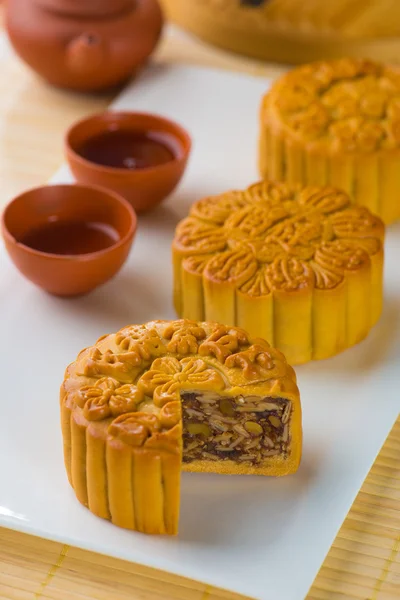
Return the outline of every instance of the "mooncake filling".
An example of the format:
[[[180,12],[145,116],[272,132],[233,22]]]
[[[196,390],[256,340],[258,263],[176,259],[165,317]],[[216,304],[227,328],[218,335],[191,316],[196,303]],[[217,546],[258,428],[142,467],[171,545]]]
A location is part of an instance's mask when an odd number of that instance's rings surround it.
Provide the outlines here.
[[[289,431],[289,422],[292,408],[291,401],[281,398],[247,396],[230,397],[202,392],[181,392],[183,420],[183,462],[188,463],[197,460],[228,460],[255,465],[272,456],[279,455],[287,457],[290,440]]]

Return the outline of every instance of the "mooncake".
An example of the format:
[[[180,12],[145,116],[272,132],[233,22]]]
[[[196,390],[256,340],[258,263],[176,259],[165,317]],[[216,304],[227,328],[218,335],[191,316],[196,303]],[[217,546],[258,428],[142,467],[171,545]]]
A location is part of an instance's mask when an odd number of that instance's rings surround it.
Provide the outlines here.
[[[234,191],[200,200],[191,207],[189,216],[178,224],[172,246],[174,270],[174,300],[177,314],[181,317],[197,320],[213,320],[246,329],[251,335],[263,337],[284,353],[290,364],[299,364],[315,359],[328,358],[361,341],[380,317],[382,305],[382,285],[384,224],[365,207],[351,205],[347,193],[328,187],[305,187],[265,181],[253,185],[244,191]]]
[[[381,64],[365,60],[343,59],[331,61],[313,63],[296,68],[279,79],[263,99],[261,108],[260,159],[260,169],[262,178],[311,185],[331,185],[347,192],[355,204],[365,206],[378,215],[388,224],[400,218],[400,71]]]
[[[82,351],[66,371],[60,394],[61,414],[65,464],[69,480],[79,500],[95,514],[122,527],[152,534],[175,534],[178,528],[181,470],[227,474],[285,475],[296,471],[300,463],[302,443],[301,408],[295,373],[282,354],[262,339],[253,339],[242,329],[212,323],[178,320],[174,321],[157,321],[126,327],[115,334],[104,336],[93,346]]]

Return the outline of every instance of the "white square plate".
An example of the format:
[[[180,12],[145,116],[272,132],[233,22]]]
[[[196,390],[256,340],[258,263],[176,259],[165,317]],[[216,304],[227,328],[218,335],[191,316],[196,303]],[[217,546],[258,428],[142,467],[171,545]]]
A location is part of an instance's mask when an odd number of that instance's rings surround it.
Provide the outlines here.
[[[333,359],[297,368],[304,412],[304,457],[298,474],[283,479],[183,474],[180,533],[177,538],[152,537],[121,530],[95,517],[77,502],[64,474],[59,418],[58,391],[65,367],[82,348],[93,343],[101,334],[116,330],[125,325],[160,318],[172,318],[170,244],[177,221],[186,215],[189,205],[198,198],[232,188],[242,188],[256,180],[257,123],[260,98],[268,86],[265,80],[208,69],[181,67],[157,67],[149,70],[124,93],[112,108],[154,111],[180,121],[194,136],[194,150],[186,175],[178,191],[164,205],[140,219],[138,236],[128,263],[114,280],[86,297],[67,301],[48,296],[23,279],[0,251],[0,340],[1,388],[0,411],[0,525],[13,528],[194,578],[262,600],[301,600],[306,594],[375,457],[396,418],[399,408],[400,370],[400,281],[398,263],[400,252],[400,227],[391,227],[387,243],[385,306],[383,317],[365,342]],[[55,181],[70,181],[68,170],[62,169]]]

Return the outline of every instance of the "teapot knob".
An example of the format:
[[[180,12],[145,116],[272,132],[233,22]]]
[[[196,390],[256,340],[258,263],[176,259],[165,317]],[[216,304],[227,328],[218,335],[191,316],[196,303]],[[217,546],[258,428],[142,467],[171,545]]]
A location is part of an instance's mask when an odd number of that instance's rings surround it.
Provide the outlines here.
[[[83,33],[69,42],[67,48],[67,63],[70,69],[74,72],[82,74],[92,72],[101,68],[106,55],[106,45],[98,35],[90,33]]]

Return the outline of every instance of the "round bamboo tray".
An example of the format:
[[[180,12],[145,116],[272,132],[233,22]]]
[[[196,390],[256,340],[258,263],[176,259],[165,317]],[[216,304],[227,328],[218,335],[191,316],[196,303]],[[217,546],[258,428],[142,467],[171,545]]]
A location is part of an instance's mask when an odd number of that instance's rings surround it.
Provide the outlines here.
[[[172,21],[211,44],[234,52],[264,60],[296,64],[324,58],[334,58],[346,56],[372,58],[386,62],[400,62],[400,2],[395,0],[337,0],[330,2],[319,0],[161,0],[166,13]]]

